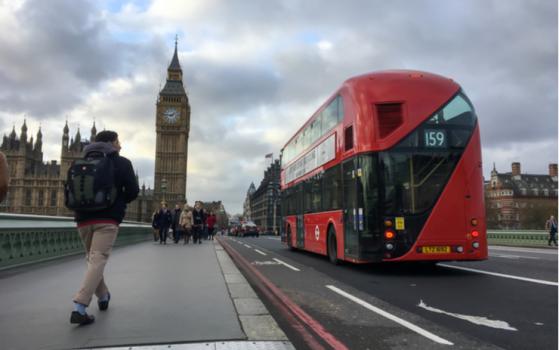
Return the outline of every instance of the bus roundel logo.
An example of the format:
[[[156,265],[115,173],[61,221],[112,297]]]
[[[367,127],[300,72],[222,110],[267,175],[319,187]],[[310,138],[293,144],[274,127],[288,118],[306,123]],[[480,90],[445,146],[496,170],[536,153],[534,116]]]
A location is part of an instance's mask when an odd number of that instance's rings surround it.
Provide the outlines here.
[[[320,232],[319,227],[320,226],[316,225],[315,230],[315,238],[318,242],[320,236]]]

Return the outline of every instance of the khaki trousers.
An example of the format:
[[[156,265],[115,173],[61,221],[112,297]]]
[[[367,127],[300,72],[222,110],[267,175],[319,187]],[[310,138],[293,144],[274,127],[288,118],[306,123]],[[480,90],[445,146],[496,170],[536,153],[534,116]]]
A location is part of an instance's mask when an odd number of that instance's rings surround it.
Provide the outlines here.
[[[112,249],[118,233],[118,226],[113,224],[106,224],[95,224],[77,228],[81,238],[86,252],[87,269],[84,280],[79,291],[74,297],[73,301],[88,306],[94,293],[98,298],[108,294],[108,289],[104,281],[103,275],[104,269]]]

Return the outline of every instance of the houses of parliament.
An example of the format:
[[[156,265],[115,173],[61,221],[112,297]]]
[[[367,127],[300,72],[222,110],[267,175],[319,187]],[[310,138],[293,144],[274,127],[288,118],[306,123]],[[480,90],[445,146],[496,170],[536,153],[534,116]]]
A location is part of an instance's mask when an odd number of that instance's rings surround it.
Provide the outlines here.
[[[70,216],[74,214],[64,206],[64,193],[63,188],[68,169],[73,161],[83,157],[83,148],[95,139],[97,132],[94,121],[88,137],[82,137],[79,128],[72,137],[67,122],[62,129],[60,161],[43,162],[42,140],[43,136],[40,128],[35,137],[29,135],[25,120],[18,136],[15,125],[9,135],[4,135],[0,149],[6,156],[10,173],[10,180],[7,198],[0,205],[0,211],[12,213],[57,216]],[[142,185],[138,198],[128,205],[125,220],[150,222],[153,211],[158,208],[161,201],[167,201],[171,207],[176,203],[186,203],[188,141],[190,126],[190,105],[182,80],[183,76],[177,53],[176,41],[174,54],[168,67],[166,85],[160,90],[156,100],[155,130],[156,134],[154,189]]]

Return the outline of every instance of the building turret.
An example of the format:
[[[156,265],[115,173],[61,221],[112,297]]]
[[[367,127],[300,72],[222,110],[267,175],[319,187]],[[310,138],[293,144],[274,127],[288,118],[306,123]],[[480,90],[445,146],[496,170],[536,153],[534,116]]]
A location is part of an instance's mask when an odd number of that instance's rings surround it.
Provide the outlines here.
[[[10,139],[15,140],[16,138],[15,125],[14,125],[11,133],[10,134]]]
[[[37,139],[34,146],[34,150],[41,152],[42,150],[42,136],[41,127],[39,127],[39,129],[37,133]]]
[[[92,127],[91,130],[90,142],[92,143],[95,142],[95,138],[97,133],[97,128],[96,130],[95,122],[94,122]]]
[[[76,143],[74,144],[79,144],[81,141],[81,136],[79,126],[77,132],[78,133],[76,133],[74,142]]]
[[[20,139],[24,147],[25,147],[25,143],[27,142],[27,128],[26,121],[24,118],[24,122],[21,129],[21,134]]]
[[[67,120],[63,130],[62,144],[62,148],[63,152],[68,150],[69,140],[69,132],[68,123]]]

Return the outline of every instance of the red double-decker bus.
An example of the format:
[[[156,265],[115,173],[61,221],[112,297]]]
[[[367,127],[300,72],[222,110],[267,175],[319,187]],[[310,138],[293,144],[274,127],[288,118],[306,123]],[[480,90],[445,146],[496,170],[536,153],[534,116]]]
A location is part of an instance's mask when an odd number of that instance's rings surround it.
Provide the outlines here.
[[[284,240],[290,248],[305,250],[328,256],[334,264],[341,260],[357,263],[388,261],[416,261],[481,260],[487,258],[486,227],[479,127],[473,106],[458,84],[451,79],[425,72],[401,70],[370,73],[349,79],[331,96],[289,141],[282,150],[281,180]]]

